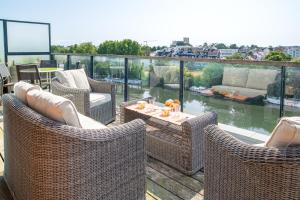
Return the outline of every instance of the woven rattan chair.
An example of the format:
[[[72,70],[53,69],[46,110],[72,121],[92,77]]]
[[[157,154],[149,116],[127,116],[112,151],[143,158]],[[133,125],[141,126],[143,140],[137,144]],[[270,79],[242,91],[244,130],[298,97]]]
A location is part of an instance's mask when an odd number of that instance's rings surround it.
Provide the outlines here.
[[[50,92],[50,84],[47,82],[45,82],[41,81],[41,79],[40,74],[38,69],[38,65],[34,64],[25,64],[23,65],[16,65],[16,67],[17,77],[18,81],[27,81],[33,84],[36,84],[40,85],[41,88],[46,89],[48,88]]]
[[[4,123],[4,140],[5,164],[4,177],[9,188],[15,199],[22,200],[62,199],[67,200],[87,200],[106,199],[110,200],[129,199],[145,199],[145,152],[144,148],[145,132],[144,121],[138,120],[122,125],[116,127],[96,130],[71,127],[49,119],[37,113],[22,103],[13,94],[3,95]]]
[[[300,146],[283,149],[260,147],[246,144],[236,139],[216,126],[208,126],[205,130],[204,142],[205,150],[204,185],[205,199],[208,200],[283,200],[300,199]]]
[[[12,83],[11,80],[11,75],[8,68],[4,63],[0,63],[0,83],[1,81],[0,86],[0,96],[2,97],[4,89],[8,90],[6,92],[10,93],[11,92],[14,85],[13,81]]]
[[[71,88],[64,85],[59,82],[57,78],[54,78],[51,83],[52,93],[57,95],[62,96],[69,94],[73,95],[75,100],[74,99],[74,103],[78,111],[83,114],[89,116],[98,121],[102,123],[107,124],[115,120],[116,112],[116,107],[115,86],[114,84],[102,81],[98,81],[88,78],[89,83],[93,93],[103,93],[110,94],[112,100],[108,101],[104,101],[99,105],[91,107],[90,102],[90,91],[86,89]]]

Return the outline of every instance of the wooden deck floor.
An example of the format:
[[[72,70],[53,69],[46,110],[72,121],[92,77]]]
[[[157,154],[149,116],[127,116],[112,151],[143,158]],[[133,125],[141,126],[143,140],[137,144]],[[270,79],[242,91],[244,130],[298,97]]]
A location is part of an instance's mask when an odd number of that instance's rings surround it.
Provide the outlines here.
[[[155,200],[164,199],[168,200],[187,199],[192,199],[194,200],[203,199],[203,179],[204,177],[202,172],[197,172],[194,176],[190,177],[185,175],[162,163],[152,158],[148,157],[146,169],[147,175],[147,187],[146,200]],[[4,164],[2,159],[0,159],[0,200],[11,200],[13,199],[11,195],[3,178],[3,172]],[[1,127],[0,132],[0,148],[1,154],[2,156],[4,151],[3,144],[3,133]]]

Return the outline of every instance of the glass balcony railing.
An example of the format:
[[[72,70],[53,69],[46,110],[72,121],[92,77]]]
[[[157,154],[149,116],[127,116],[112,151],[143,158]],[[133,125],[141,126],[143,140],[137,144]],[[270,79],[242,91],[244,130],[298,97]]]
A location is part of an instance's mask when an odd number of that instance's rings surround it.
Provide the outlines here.
[[[122,101],[145,98],[150,96],[154,98],[156,103],[162,105],[167,99],[177,99],[181,100],[182,106],[182,110],[187,113],[198,115],[206,111],[217,111],[219,124],[220,123],[264,134],[269,134],[272,130],[281,116],[294,116],[300,114],[300,70],[295,63],[246,61],[228,60],[199,59],[177,58],[149,57],[124,56],[102,55],[77,55],[53,54],[53,59],[57,59],[59,63],[63,63],[66,69],[74,69],[76,62],[86,69],[87,73],[95,79],[113,82],[117,85],[117,102],[118,106]]]

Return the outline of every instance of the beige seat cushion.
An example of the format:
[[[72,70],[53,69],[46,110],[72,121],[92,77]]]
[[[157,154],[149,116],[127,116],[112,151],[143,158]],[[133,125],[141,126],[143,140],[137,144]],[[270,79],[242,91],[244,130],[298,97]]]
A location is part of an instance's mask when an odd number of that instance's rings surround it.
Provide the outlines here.
[[[248,88],[256,89],[267,90],[268,85],[274,82],[278,73],[276,70],[266,69],[250,69],[246,86]]]
[[[40,86],[36,85],[33,85],[23,81],[21,81],[14,84],[14,92],[15,96],[25,104],[27,105],[27,99],[26,97],[28,92],[35,89],[36,90],[42,90]]]
[[[81,126],[84,129],[102,129],[107,128],[106,126],[99,122],[93,119],[83,115],[79,113],[78,114]]]
[[[227,86],[220,85],[218,86],[213,86],[212,89],[217,92],[222,93],[235,93],[239,95],[246,96],[251,98],[256,97],[262,95],[260,96],[265,96],[267,92],[266,90],[260,90],[248,88],[241,87],[237,87]]]
[[[111,94],[105,93],[90,93],[90,107],[92,107],[100,105],[107,102],[111,101]]]
[[[88,89],[90,92],[91,90],[85,71],[83,70],[85,69],[75,69],[77,70],[72,70],[60,71],[56,72],[56,77],[58,78],[59,82],[67,86],[68,87],[82,89]]]
[[[300,117],[285,117],[287,118],[282,118],[275,128],[274,129],[269,139],[266,143],[266,147],[273,147],[280,148],[278,147],[284,148],[289,146],[300,145]]]
[[[222,85],[231,86],[242,87],[246,87],[246,83],[247,83],[249,69],[247,68],[241,68],[225,67],[224,70],[223,76]]]
[[[76,108],[72,102],[64,97],[58,96],[48,92],[36,90],[32,90],[27,93],[27,100],[28,104],[32,109],[46,117],[50,118],[50,119],[64,123],[70,126],[81,128],[81,126]]]

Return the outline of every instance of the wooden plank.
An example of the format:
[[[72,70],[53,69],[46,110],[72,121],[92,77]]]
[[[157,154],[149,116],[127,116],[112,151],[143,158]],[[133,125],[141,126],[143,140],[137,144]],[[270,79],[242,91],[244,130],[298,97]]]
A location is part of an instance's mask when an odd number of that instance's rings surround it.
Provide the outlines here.
[[[195,192],[199,193],[203,195],[204,195],[203,187],[204,188],[203,182],[201,182],[191,177],[187,176],[180,172],[158,161],[152,158],[148,158],[148,166],[158,171],[168,177],[189,188]]]
[[[151,180],[167,190],[171,192],[177,196],[183,199],[196,200],[203,200],[204,198],[203,196],[196,192],[195,192],[187,187],[173,180],[154,169],[148,166],[146,167],[147,177]]]
[[[197,180],[203,183],[204,183],[204,173],[200,171],[199,171],[192,176],[192,177]]]
[[[180,200],[180,198],[176,196],[172,193],[162,187],[151,180],[147,178],[146,182],[147,184],[147,193],[153,197],[154,199],[161,200]]]
[[[13,200],[13,199],[8,188],[6,183],[3,177],[4,165],[3,161],[0,158],[0,199],[3,200]]]
[[[4,158],[4,141],[3,126],[3,122],[0,122],[0,152],[2,157]],[[2,161],[1,157],[0,160]]]
[[[146,193],[146,200],[158,200],[152,196],[148,193]]]

